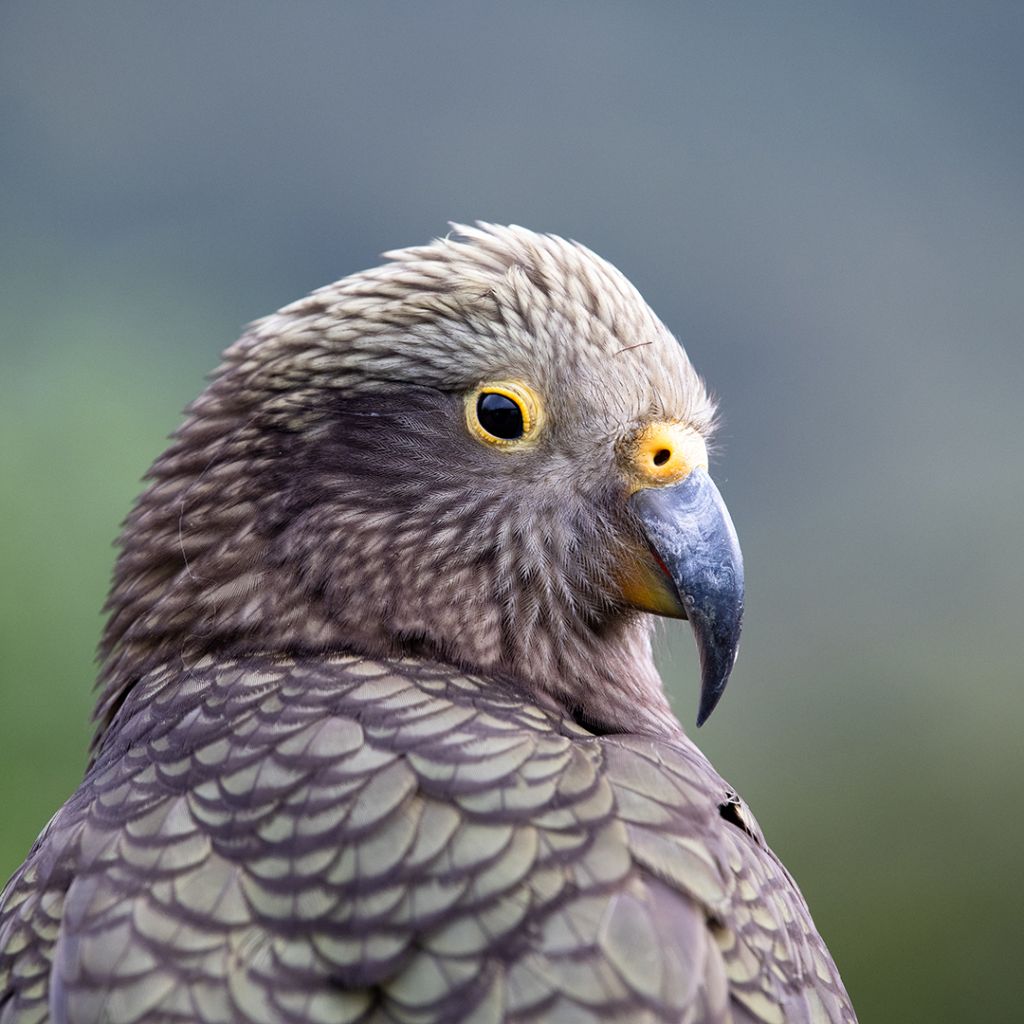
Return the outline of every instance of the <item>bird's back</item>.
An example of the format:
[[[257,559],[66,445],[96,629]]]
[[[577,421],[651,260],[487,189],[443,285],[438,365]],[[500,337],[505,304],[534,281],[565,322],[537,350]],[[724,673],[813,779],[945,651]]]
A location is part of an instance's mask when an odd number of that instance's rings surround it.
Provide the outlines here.
[[[154,672],[131,691],[80,789],[51,822],[0,900],[0,1023],[17,1021],[488,1022],[513,1021],[853,1021],[844,989],[795,885],[768,848],[748,811],[691,743],[622,735],[597,736],[493,683],[458,675],[445,666],[415,661],[384,663],[347,657],[324,661],[252,659]]]

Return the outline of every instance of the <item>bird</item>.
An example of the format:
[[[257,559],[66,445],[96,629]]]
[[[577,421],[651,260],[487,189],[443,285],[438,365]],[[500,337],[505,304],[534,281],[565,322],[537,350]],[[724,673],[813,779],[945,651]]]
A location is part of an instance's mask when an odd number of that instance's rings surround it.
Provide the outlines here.
[[[45,828],[0,897],[0,1022],[182,1022],[385,1024],[574,1022],[855,1022],[853,1006],[801,894],[745,803],[700,752],[671,708],[651,651],[656,619],[687,619],[698,650],[701,724],[718,704],[737,655],[744,602],[742,554],[728,509],[708,470],[717,405],[682,346],[620,271],[576,241],[479,221],[424,244],[389,252],[379,266],[343,278],[253,323],[231,347],[147,476],[146,487],[123,524],[102,637],[93,747],[83,782]]]

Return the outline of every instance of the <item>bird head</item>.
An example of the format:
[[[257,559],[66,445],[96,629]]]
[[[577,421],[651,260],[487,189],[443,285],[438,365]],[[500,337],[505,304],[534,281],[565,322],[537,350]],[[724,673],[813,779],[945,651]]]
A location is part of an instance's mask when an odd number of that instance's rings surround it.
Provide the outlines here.
[[[224,355],[225,360],[150,473],[151,484],[125,523],[105,633],[101,729],[140,674],[164,660],[245,653],[318,654],[353,652],[379,657],[426,657],[500,677],[600,730],[676,730],[650,654],[650,613],[690,619],[700,656],[703,683],[698,725],[721,696],[736,654],[743,600],[742,562],[729,514],[707,472],[707,441],[715,408],[683,349],[619,271],[580,245],[518,228],[480,225],[431,244],[390,253],[388,263],[332,284],[256,323]]]

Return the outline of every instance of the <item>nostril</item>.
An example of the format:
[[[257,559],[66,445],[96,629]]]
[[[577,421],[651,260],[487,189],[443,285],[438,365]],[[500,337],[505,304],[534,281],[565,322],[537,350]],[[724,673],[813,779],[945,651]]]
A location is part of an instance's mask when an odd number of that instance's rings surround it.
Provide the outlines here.
[[[653,461],[654,465],[660,467],[667,463],[671,457],[671,451],[665,448],[661,448],[653,455]]]

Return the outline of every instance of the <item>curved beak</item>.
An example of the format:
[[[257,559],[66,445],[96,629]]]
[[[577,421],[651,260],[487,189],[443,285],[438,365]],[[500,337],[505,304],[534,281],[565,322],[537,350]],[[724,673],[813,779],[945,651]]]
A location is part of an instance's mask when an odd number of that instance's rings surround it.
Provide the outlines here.
[[[707,720],[723,693],[738,652],[744,597],[744,577],[742,557],[733,522],[717,488],[703,467],[696,466],[679,483],[665,487],[647,487],[635,492],[629,500],[659,566],[671,582],[676,608],[650,608],[664,614],[676,614],[689,619],[698,651],[701,670],[701,690],[697,727]]]

